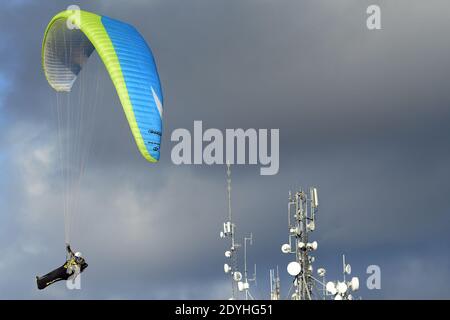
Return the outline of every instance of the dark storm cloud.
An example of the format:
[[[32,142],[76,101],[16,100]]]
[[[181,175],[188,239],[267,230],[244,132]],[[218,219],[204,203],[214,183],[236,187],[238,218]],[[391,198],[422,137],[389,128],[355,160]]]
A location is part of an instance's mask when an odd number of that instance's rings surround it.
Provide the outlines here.
[[[59,178],[54,172],[55,161],[54,124],[49,116],[54,97],[40,69],[42,32],[52,15],[75,2],[67,1],[13,2],[0,12],[0,73],[0,92],[6,92],[0,103],[7,122],[1,123],[0,160],[5,170],[0,175],[8,184],[0,183],[1,204],[0,271],[11,276],[1,281],[2,298],[82,297],[89,298],[221,298],[229,293],[222,270],[224,245],[217,236],[226,209],[224,167],[175,167],[170,160],[170,132],[179,127],[191,129],[194,120],[203,120],[205,128],[280,128],[280,174],[262,178],[254,166],[233,167],[233,206],[241,235],[251,231],[256,239],[250,256],[259,266],[259,297],[267,298],[266,269],[279,264],[283,274],[288,258],[280,254],[280,245],[286,241],[286,192],[299,186],[318,185],[320,192],[320,222],[316,235],[320,248],[317,259],[337,278],[341,251],[345,251],[360,276],[370,263],[382,266],[384,290],[377,292],[362,291],[363,298],[449,297],[450,292],[439,284],[448,282],[448,233],[450,201],[446,195],[450,189],[449,110],[450,45],[446,39],[450,24],[445,14],[450,6],[445,2],[381,1],[383,30],[370,33],[365,27],[365,9],[373,1],[192,1],[80,1],[81,8],[133,23],[149,42],[157,61],[165,97],[164,123],[165,129],[161,163],[152,166],[140,159],[116,95],[105,71],[92,68],[84,70],[88,79],[99,74],[104,95],[95,115],[102,126],[91,139],[94,149],[83,185],[81,209],[74,229],[84,234],[73,239],[91,261],[81,292],[68,292],[58,286],[40,294],[34,288],[33,275],[60,264],[63,237]],[[411,281],[427,270],[429,261],[436,261],[436,277],[427,282]]]

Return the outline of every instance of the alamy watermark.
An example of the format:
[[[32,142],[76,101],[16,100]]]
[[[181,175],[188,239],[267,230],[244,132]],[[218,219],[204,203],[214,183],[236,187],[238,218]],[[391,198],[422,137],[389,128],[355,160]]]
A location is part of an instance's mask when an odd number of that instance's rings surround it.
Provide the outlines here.
[[[368,274],[369,275],[366,281],[366,285],[369,290],[373,290],[375,289],[380,290],[381,288],[381,268],[377,265],[369,265],[366,270],[366,274]]]
[[[203,131],[203,125],[202,121],[194,121],[193,135],[189,130],[183,128],[175,129],[171,135],[171,141],[178,142],[172,149],[171,156],[172,162],[177,165],[204,164],[208,165],[229,163],[232,164],[240,164],[261,165],[260,172],[261,175],[274,175],[278,173],[279,167],[279,129],[232,129],[226,129],[224,134],[219,129],[211,128]],[[269,150],[269,139],[270,141],[270,153]]]
[[[379,6],[377,5],[371,5],[367,8],[366,13],[370,16],[368,16],[366,21],[366,25],[369,30],[380,30],[381,28],[381,10]]]
[[[68,17],[66,21],[66,25],[69,30],[80,29],[81,21],[80,7],[76,5],[69,5],[66,10],[71,12],[70,16]]]

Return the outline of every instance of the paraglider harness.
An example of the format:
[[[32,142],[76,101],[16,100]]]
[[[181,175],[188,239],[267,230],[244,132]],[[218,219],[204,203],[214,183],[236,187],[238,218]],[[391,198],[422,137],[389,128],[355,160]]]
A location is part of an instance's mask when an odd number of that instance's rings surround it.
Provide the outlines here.
[[[67,253],[67,259],[65,263],[60,267],[41,277],[36,276],[37,286],[39,290],[41,290],[54,283],[63,280],[75,279],[88,265],[85,261],[84,258],[75,256],[70,247],[70,245],[66,245]]]

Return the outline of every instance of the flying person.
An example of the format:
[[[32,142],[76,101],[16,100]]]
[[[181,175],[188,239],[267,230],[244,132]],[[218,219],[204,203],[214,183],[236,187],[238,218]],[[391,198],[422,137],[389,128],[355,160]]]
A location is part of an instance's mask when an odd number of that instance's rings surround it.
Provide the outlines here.
[[[75,253],[71,250],[70,245],[66,245],[67,253],[67,258],[65,263],[60,267],[41,277],[36,276],[36,280],[38,289],[41,290],[54,283],[63,280],[74,280],[88,265],[80,252]]]
[[[42,43],[42,65],[45,76],[50,86],[57,92],[55,106],[58,121],[59,135],[68,133],[68,143],[60,145],[62,171],[65,185],[69,186],[63,193],[64,202],[70,205],[65,208],[66,240],[70,238],[67,232],[69,224],[75,213],[75,202],[71,202],[80,191],[79,182],[82,176],[83,160],[88,157],[89,146],[85,141],[90,140],[88,135],[82,135],[70,129],[87,126],[92,117],[93,107],[90,111],[87,105],[93,105],[101,95],[99,90],[83,90],[86,85],[81,85],[72,93],[72,88],[83,67],[90,68],[85,64],[95,50],[103,63],[115,88],[137,148],[144,158],[152,164],[160,160],[160,146],[163,128],[163,94],[155,60],[150,48],[140,33],[130,24],[82,10],[65,10],[54,16],[47,26]],[[42,277],[36,277],[38,289],[43,289],[55,282],[63,280],[74,279],[88,266],[79,252],[74,254],[68,245],[67,249],[70,255],[64,265]],[[89,131],[93,134],[103,128],[100,121],[93,123]],[[81,116],[87,112],[87,118],[70,116],[76,108]],[[76,96],[85,97],[72,105],[70,101]],[[106,109],[101,114],[103,120],[108,113]],[[68,22],[77,28],[68,30]],[[76,152],[80,157],[71,157]],[[86,93],[94,91],[95,95]]]

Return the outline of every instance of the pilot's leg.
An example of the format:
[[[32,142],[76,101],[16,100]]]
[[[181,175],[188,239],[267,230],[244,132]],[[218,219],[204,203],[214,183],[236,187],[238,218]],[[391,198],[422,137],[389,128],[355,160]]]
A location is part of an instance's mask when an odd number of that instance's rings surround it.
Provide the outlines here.
[[[38,289],[42,290],[43,289],[52,284],[58,281],[65,280],[70,276],[66,273],[67,269],[62,266],[60,267],[41,277],[36,277],[37,285]]]

